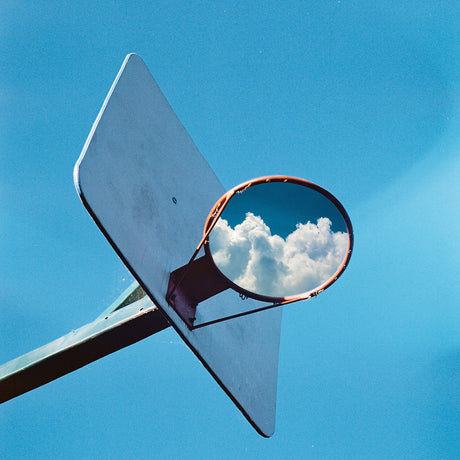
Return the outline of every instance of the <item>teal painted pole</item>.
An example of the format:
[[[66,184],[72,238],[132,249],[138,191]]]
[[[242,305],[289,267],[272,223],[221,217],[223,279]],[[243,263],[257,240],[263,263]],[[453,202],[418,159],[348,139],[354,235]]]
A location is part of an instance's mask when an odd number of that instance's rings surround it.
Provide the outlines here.
[[[92,322],[67,334],[60,338],[0,366],[0,404],[15,397],[49,382],[118,350],[145,338],[168,327],[169,324],[161,312],[143,292],[136,282],[102,315]]]

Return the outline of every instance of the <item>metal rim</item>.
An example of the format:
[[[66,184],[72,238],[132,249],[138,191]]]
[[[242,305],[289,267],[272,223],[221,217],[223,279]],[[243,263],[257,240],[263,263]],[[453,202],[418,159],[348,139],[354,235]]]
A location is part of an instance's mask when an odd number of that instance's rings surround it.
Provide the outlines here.
[[[249,298],[262,301],[271,302],[277,305],[281,305],[302,300],[306,300],[317,295],[333,284],[342,274],[349,263],[353,248],[354,239],[351,221],[345,209],[338,199],[325,189],[309,181],[295,177],[280,175],[273,175],[271,176],[265,176],[247,181],[231,189],[222,196],[216,203],[211,210],[205,223],[203,238],[198,248],[198,251],[204,244],[204,249],[206,254],[211,260],[216,270],[229,284],[232,289],[241,294]],[[272,182],[284,182],[298,184],[314,190],[320,193],[333,203],[339,211],[345,222],[348,234],[348,246],[346,256],[337,271],[324,283],[312,290],[295,295],[282,297],[265,296],[247,290],[236,284],[223,274],[215,263],[209,245],[209,235],[226,206],[230,200],[236,193],[240,193],[250,187],[261,184]]]

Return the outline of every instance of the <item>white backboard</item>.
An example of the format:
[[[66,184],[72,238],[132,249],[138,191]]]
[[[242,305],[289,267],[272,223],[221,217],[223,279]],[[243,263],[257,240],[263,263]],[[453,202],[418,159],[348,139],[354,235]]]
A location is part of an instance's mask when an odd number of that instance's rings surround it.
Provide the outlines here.
[[[274,433],[279,344],[282,312],[277,308],[215,324],[191,331],[165,300],[170,272],[182,266],[189,260],[201,238],[206,217],[215,202],[225,191],[176,116],[142,60],[133,54],[127,56],[96,120],[75,168],[75,183],[82,201],[98,225],[131,272],[157,306],[164,312],[175,329],[260,434],[268,436]],[[229,305],[242,301],[234,291],[226,291],[207,301],[206,307],[224,314]],[[247,308],[260,306],[256,300],[247,299]],[[187,381],[187,391],[192,391]]]

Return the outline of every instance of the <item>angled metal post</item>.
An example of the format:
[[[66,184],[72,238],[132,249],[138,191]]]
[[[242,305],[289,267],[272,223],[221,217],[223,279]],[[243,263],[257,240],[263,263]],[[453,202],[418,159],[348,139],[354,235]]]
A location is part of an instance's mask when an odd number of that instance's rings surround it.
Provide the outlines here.
[[[100,316],[95,320],[78,329],[74,330],[60,338],[0,366],[0,403],[4,402],[58,378],[118,350],[145,338],[168,327],[169,323],[161,312],[145,294],[136,281]]]

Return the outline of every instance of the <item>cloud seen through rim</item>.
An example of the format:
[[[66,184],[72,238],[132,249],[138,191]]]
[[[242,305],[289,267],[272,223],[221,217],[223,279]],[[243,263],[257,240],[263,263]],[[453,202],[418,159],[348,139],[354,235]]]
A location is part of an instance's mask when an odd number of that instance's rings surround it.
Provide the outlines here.
[[[213,259],[221,272],[236,284],[249,291],[266,296],[281,297],[294,295],[313,290],[329,279],[337,270],[346,256],[348,245],[348,234],[343,232],[333,232],[331,228],[332,222],[327,216],[318,218],[316,224],[311,222],[297,224],[296,229],[285,238],[272,233],[261,217],[247,211],[244,221],[232,228],[225,219],[219,219],[210,235],[210,246]]]

